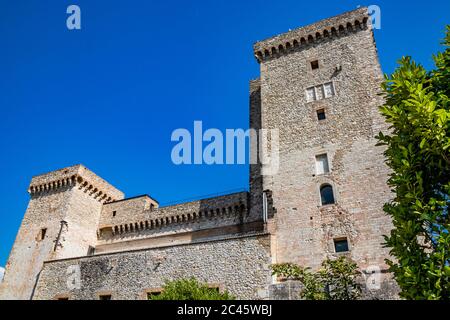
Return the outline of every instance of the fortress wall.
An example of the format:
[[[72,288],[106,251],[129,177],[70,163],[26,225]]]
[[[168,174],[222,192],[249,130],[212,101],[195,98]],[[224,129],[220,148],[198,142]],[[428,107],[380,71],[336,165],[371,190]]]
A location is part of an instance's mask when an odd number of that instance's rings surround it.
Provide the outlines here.
[[[119,241],[128,241],[132,239],[138,239],[150,237],[157,237],[177,233],[189,232],[211,228],[216,228],[226,226],[243,224],[245,218],[248,214],[248,192],[241,192],[212,198],[159,208],[152,209],[148,208],[148,197],[141,197],[112,203],[103,205],[102,216],[99,227],[99,244],[109,243]]]
[[[135,222],[144,220],[149,217],[150,208],[153,203],[152,211],[156,206],[154,202],[148,195],[142,195],[144,196],[134,197],[129,199],[125,199],[118,201],[107,203],[103,205],[102,211],[99,223],[99,229],[106,226],[117,225]]]
[[[72,299],[98,299],[98,293],[107,293],[112,295],[112,299],[145,299],[147,291],[159,290],[164,285],[164,279],[173,279],[190,277],[194,276],[201,281],[228,291],[241,299],[262,299],[268,297],[268,288],[271,282],[270,261],[270,242],[266,234],[238,237],[217,241],[212,241],[193,244],[135,251],[126,251],[114,254],[46,262],[39,278],[34,299],[53,299],[57,297],[68,297]],[[73,278],[72,272],[67,273],[69,267],[80,269],[80,289],[69,290],[67,283]]]

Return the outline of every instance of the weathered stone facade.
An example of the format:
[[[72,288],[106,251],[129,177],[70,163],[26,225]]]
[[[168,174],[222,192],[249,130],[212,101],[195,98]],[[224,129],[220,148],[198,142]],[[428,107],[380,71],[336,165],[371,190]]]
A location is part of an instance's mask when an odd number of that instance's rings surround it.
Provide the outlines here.
[[[276,298],[292,298],[292,286],[299,290],[298,284],[277,284],[269,269],[270,263],[292,262],[315,268],[325,259],[345,255],[357,262],[362,272],[380,271],[381,289],[365,288],[365,298],[396,298],[396,285],[387,272],[384,259],[388,257],[388,250],[382,246],[383,236],[389,232],[392,224],[381,208],[392,197],[386,183],[389,172],[374,136],[387,127],[377,109],[383,102],[378,93],[382,77],[367,8],[362,8],[256,43],[254,47],[256,58],[260,64],[261,76],[250,83],[250,128],[276,129],[279,133],[279,171],[272,175],[263,175],[261,164],[250,165],[250,191],[160,208],[158,202],[147,195],[125,199],[123,193],[80,165],[34,177],[30,185],[31,200],[9,258],[4,281],[0,286],[0,299],[98,299],[100,294],[109,294],[114,299],[146,299],[146,292],[160,290],[164,280],[193,276],[200,280],[227,290],[239,298],[257,299]],[[79,269],[80,287],[73,288],[69,284],[74,266]],[[324,204],[324,186],[332,190],[333,202]],[[344,243],[346,250],[338,252],[337,242]],[[326,155],[327,162],[319,162],[316,157]]]
[[[78,165],[35,177],[31,181],[29,191],[31,198],[6,266],[6,270],[4,280],[0,286],[0,298],[27,299],[31,297],[36,280],[44,261],[86,255],[90,246],[95,246],[97,240],[96,229],[104,202],[123,198],[124,194],[82,166]]]
[[[384,103],[379,95],[382,73],[378,61],[371,23],[367,16],[366,9],[362,8],[255,44],[255,53],[261,63],[260,91],[261,99],[261,124],[263,128],[279,130],[280,169],[277,175],[264,177],[262,189],[271,190],[276,214],[272,222],[273,250],[276,262],[293,262],[316,268],[327,257],[331,258],[344,254],[356,261],[363,270],[371,266],[378,266],[382,271],[383,281],[390,282],[390,277],[385,272],[387,267],[384,260],[388,255],[388,249],[382,246],[384,234],[388,234],[392,226],[390,219],[383,211],[382,207],[392,196],[386,183],[389,172],[382,155],[383,149],[376,146],[376,134],[388,129],[377,108]],[[307,102],[307,89],[329,82],[333,91],[328,97]],[[336,203],[327,205],[321,205],[320,188],[324,185],[331,185]],[[316,155],[327,154],[329,171],[321,174],[316,173]],[[345,253],[335,253],[334,240],[346,239],[350,250]],[[317,110],[325,111],[325,119],[318,120]],[[313,69],[312,61],[317,61],[319,68]]]
[[[267,236],[263,235],[248,236],[159,248],[120,252],[115,254],[98,255],[98,256],[53,261],[45,263],[43,270],[40,276],[36,292],[35,299],[52,299],[57,296],[65,296],[71,299],[97,299],[99,293],[110,293],[113,299],[147,299],[146,293],[158,290],[163,286],[165,279],[185,278],[193,276],[202,281],[222,289],[226,288],[232,294],[240,298],[249,299],[260,299],[268,297],[268,287],[271,281],[269,269],[270,260],[269,243]],[[81,273],[80,289],[68,290],[66,272],[70,266],[79,266]]]

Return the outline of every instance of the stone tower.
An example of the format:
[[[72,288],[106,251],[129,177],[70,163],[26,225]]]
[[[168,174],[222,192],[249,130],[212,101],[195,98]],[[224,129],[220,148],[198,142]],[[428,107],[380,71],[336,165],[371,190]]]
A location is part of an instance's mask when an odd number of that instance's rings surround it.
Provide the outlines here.
[[[29,187],[31,198],[19,231],[8,260],[4,279],[0,286],[0,299],[32,299],[34,287],[41,271],[44,261],[55,260],[82,256],[86,256],[97,240],[97,227],[104,202],[122,199],[124,194],[81,165],[77,165],[72,167],[33,177]]]
[[[390,285],[384,261],[388,256],[388,249],[382,247],[383,235],[389,233],[391,226],[390,218],[383,212],[383,204],[390,200],[391,194],[386,182],[389,172],[382,155],[383,149],[375,146],[377,133],[387,128],[378,110],[383,101],[378,95],[383,78],[377,55],[371,22],[365,7],[258,42],[254,46],[255,55],[260,65],[260,79],[252,82],[250,104],[251,124],[267,129],[279,130],[279,170],[277,174],[266,176],[260,181],[255,173],[257,166],[252,166],[250,187],[254,190],[270,190],[276,214],[268,221],[272,237],[272,260],[277,263],[291,262],[315,268],[325,259],[345,255],[357,262],[361,269],[370,273],[377,270],[381,279],[376,285],[386,286]]]

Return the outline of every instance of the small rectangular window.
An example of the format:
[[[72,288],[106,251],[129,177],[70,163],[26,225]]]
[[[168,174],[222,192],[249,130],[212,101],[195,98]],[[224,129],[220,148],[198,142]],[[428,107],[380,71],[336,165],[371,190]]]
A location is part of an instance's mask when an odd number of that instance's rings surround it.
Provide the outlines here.
[[[113,211],[112,214],[113,217],[117,216],[116,215],[116,211]]]
[[[323,85],[324,90],[324,94],[325,98],[327,98],[335,95],[334,87],[332,82],[328,82]]]
[[[321,154],[316,156],[316,174],[324,174],[329,172],[329,167],[327,154]]]
[[[324,109],[320,109],[315,112],[317,112],[317,116],[318,120],[325,120],[326,118],[325,111]]]
[[[112,296],[110,294],[107,294],[103,295],[99,295],[99,300],[112,300]]]
[[[319,68],[319,64],[318,60],[313,60],[315,61],[311,61],[311,69],[314,70],[318,69]]]
[[[317,100],[316,96],[315,87],[310,87],[312,88],[307,88],[307,102],[309,102]]]
[[[338,239],[335,239],[334,241],[335,251],[336,253],[343,252],[348,252],[349,250],[349,248],[347,238],[342,238]]]

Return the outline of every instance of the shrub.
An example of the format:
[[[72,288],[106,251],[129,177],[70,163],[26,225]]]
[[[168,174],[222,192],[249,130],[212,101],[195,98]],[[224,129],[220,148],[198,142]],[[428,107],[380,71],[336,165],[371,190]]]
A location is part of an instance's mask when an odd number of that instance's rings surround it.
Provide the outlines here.
[[[234,300],[234,297],[227,292],[219,292],[217,289],[208,287],[207,285],[199,282],[194,278],[187,279],[180,279],[172,281],[168,281],[167,280],[160,295],[152,295],[148,298],[151,300]]]

